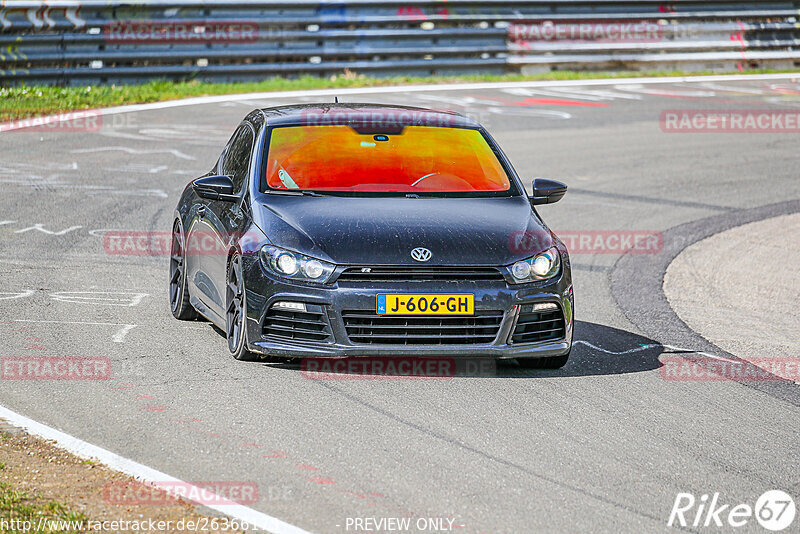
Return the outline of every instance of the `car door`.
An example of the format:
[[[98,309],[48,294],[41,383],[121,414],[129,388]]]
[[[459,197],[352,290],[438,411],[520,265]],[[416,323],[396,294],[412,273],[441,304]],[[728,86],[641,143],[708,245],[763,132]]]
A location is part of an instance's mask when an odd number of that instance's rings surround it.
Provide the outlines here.
[[[253,129],[248,123],[244,123],[236,131],[222,161],[222,174],[230,176],[234,185],[234,193],[239,197],[239,201],[207,200],[206,212],[203,217],[206,230],[212,234],[207,241],[210,246],[213,237],[213,250],[202,255],[201,266],[213,285],[209,303],[223,318],[226,304],[227,270],[227,253],[231,244],[239,238],[247,223],[242,200],[246,189],[246,185],[251,160],[255,135]]]
[[[188,214],[189,220],[185,233],[185,261],[187,277],[187,281],[192,287],[191,294],[200,300],[206,306],[210,307],[214,301],[220,300],[214,285],[204,267],[203,262],[206,251],[214,241],[209,239],[214,235],[213,229],[209,224],[210,219],[207,218],[209,200],[197,197]],[[238,132],[237,130],[221,153],[214,167],[206,176],[221,174],[223,161],[233,139]]]

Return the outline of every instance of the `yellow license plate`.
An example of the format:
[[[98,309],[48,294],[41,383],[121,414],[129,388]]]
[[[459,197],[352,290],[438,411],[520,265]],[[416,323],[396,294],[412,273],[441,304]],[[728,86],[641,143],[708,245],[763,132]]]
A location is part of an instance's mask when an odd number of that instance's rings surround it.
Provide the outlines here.
[[[377,314],[388,315],[474,315],[474,294],[468,294],[378,294],[377,299]]]

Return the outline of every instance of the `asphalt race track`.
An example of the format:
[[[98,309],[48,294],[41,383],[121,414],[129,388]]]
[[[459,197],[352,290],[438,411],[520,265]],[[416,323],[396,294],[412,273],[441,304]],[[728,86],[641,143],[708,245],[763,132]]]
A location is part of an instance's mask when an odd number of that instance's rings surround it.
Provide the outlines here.
[[[454,109],[479,119],[508,153],[521,176],[554,178],[571,186],[565,200],[538,210],[554,231],[594,236],[621,231],[660,234],[664,245],[637,255],[580,246],[572,251],[578,341],[567,366],[559,371],[522,371],[514,362],[498,364],[494,372],[448,379],[310,379],[295,365],[236,362],[228,355],[224,336],[204,321],[181,323],[170,316],[167,300],[168,255],[121,254],[104,247],[104,231],[170,232],[174,207],[186,183],[210,169],[239,120],[252,108],[333,99],[329,96],[239,98],[105,115],[97,128],[28,128],[0,133],[0,356],[89,356],[110,358],[113,379],[96,381],[1,380],[0,405],[185,481],[256,481],[261,498],[248,506],[314,533],[346,532],[351,518],[452,518],[458,533],[663,531],[678,493],[719,494],[724,503],[753,503],[766,490],[779,489],[796,495],[800,486],[800,387],[791,381],[666,381],[659,369],[662,358],[725,353],[692,331],[673,313],[660,287],[668,264],[679,252],[699,239],[750,222],[800,211],[798,133],[721,133],[667,132],[659,117],[666,110],[740,109],[800,111],[800,81],[787,79],[543,86],[387,92],[341,91],[340,101],[390,103]],[[754,521],[736,532],[764,532]],[[781,267],[763,258],[765,276]],[[738,331],[737,317],[727,317],[731,334]]]

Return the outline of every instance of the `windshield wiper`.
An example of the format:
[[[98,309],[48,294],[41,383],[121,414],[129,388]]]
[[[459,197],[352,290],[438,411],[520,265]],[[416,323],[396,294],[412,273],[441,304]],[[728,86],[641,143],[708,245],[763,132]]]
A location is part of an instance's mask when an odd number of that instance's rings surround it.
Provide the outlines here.
[[[272,194],[294,196],[311,196],[320,197],[325,195],[318,193],[314,191],[304,190],[284,190],[270,189],[265,192],[268,194]]]

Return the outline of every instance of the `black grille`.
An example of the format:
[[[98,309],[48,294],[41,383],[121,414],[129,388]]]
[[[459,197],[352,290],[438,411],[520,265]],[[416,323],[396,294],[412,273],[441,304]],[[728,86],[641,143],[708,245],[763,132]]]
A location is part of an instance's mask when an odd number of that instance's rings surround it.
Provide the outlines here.
[[[342,311],[342,316],[349,339],[354,343],[365,344],[415,345],[476,344],[492,343],[497,336],[503,316],[503,311],[478,311],[474,316],[397,316],[379,315],[369,311]]]
[[[517,320],[517,323],[512,335],[512,343],[525,343],[561,339],[565,337],[565,327],[563,314],[560,307],[554,310],[533,311],[533,305],[523,305]]]
[[[492,281],[503,282],[504,278],[499,270],[491,267],[410,267],[358,267],[346,269],[338,278],[338,282],[398,282],[431,281]]]
[[[262,329],[263,336],[285,339],[311,341],[327,341],[330,337],[330,332],[321,306],[313,306],[307,305],[307,311],[303,312],[272,308],[266,313]]]

